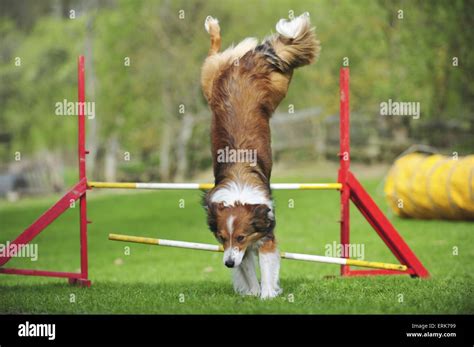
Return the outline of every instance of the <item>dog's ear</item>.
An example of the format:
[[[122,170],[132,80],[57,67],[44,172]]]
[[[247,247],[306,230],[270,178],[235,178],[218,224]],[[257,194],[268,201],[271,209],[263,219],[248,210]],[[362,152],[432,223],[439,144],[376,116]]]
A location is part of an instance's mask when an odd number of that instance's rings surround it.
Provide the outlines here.
[[[204,206],[204,207],[207,212],[207,222],[210,230],[214,233],[216,233],[218,228],[217,223],[217,218],[219,211],[223,209],[224,205],[221,203],[210,203],[205,205]]]
[[[253,214],[254,212],[252,223],[253,226],[257,232],[267,233],[272,232],[275,226],[275,220],[273,212],[267,205],[263,204],[259,204],[257,205],[253,205]]]

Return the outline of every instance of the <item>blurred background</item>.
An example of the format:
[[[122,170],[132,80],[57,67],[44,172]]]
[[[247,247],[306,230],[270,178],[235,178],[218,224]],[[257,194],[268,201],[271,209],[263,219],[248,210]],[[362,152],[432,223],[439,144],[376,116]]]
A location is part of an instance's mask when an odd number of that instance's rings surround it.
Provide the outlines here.
[[[86,55],[86,100],[95,102],[96,118],[87,120],[88,175],[92,180],[123,181],[174,181],[195,180],[204,176],[209,182],[211,162],[209,139],[210,112],[200,90],[200,68],[209,48],[209,39],[202,23],[208,14],[220,19],[224,48],[251,35],[261,39],[274,32],[276,20],[309,11],[322,45],[321,57],[317,63],[296,71],[289,91],[272,120],[273,151],[277,166],[289,167],[303,163],[326,166],[336,162],[339,142],[338,113],[338,89],[339,69],[347,56],[351,70],[352,159],[366,166],[388,164],[414,143],[428,145],[445,154],[456,152],[462,155],[474,152],[474,61],[473,44],[474,1],[422,1],[344,0],[318,1],[262,0],[258,1],[168,0],[86,0],[1,0],[0,8],[0,197],[13,200],[23,196],[61,191],[77,180],[77,120],[75,116],[59,116],[55,114],[56,102],[77,101],[77,55]],[[420,102],[421,118],[380,116],[380,104],[389,100]]]

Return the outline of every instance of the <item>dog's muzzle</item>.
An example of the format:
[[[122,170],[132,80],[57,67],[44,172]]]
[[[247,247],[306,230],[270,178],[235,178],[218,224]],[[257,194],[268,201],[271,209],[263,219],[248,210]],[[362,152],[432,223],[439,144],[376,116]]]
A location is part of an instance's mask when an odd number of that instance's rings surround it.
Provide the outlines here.
[[[238,247],[232,247],[234,248],[229,248],[224,251],[224,255],[223,259],[225,267],[231,268],[236,267],[240,265],[242,260],[245,253],[245,249],[244,251],[239,250]]]
[[[233,268],[235,264],[234,260],[226,260],[225,262],[225,266],[229,268]]]

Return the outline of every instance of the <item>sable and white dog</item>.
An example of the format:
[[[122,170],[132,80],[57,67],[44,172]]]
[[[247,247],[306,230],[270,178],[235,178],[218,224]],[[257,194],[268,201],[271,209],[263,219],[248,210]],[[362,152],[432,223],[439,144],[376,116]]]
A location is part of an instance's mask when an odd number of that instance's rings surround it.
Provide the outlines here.
[[[274,233],[275,217],[270,187],[272,164],[271,141],[269,121],[272,114],[286,94],[294,69],[312,63],[319,53],[320,47],[310,23],[308,12],[290,21],[282,19],[276,25],[277,34],[268,37],[260,44],[253,38],[248,38],[220,53],[221,39],[219,21],[209,16],[205,21],[205,28],[210,35],[211,43],[208,55],[202,67],[201,81],[203,92],[212,111],[211,140],[215,185],[204,197],[204,206],[207,212],[209,228],[224,248],[224,264],[233,270],[233,283],[235,291],[244,295],[260,295],[262,299],[273,298],[282,292],[279,283],[280,258]],[[232,160],[224,161],[219,159],[218,153],[223,150],[246,151],[256,152],[256,163]],[[255,260],[258,252],[261,274],[261,287],[257,278]]]

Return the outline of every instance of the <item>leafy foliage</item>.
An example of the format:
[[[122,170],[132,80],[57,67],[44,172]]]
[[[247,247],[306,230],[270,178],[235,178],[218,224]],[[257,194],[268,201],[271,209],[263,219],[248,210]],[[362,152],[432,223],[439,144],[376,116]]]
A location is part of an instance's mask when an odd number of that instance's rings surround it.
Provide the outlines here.
[[[291,105],[298,109],[320,105],[328,116],[338,111],[338,72],[344,57],[348,57],[352,72],[352,108],[369,121],[377,117],[380,103],[389,99],[421,102],[422,122],[391,120],[383,120],[389,128],[400,126],[416,134],[418,125],[429,119],[459,120],[473,131],[474,57],[472,52],[474,3],[469,1],[386,1],[382,0],[298,1],[292,0],[228,1],[210,0],[148,1],[112,0],[100,2],[62,1],[45,1],[41,6],[32,0],[9,2],[0,18],[1,45],[0,50],[0,113],[1,131],[14,137],[9,147],[0,146],[0,158],[10,160],[14,149],[30,154],[43,149],[73,151],[76,122],[70,117],[55,116],[54,104],[64,99],[76,100],[76,57],[85,51],[94,77],[94,92],[87,97],[96,103],[96,121],[98,148],[106,149],[110,138],[116,136],[122,149],[131,152],[135,159],[158,165],[163,145],[167,137],[173,140],[178,137],[183,114],[178,111],[184,106],[185,113],[208,115],[207,106],[201,94],[199,82],[200,66],[207,53],[209,42],[203,27],[203,20],[209,13],[221,20],[224,48],[248,36],[255,36],[261,39],[270,33],[277,19],[309,10],[323,47],[318,63],[295,73],[289,93],[280,107],[283,111]],[[191,141],[190,150],[206,151],[208,147],[207,126],[198,125]],[[171,140],[170,152],[173,158],[177,144]],[[199,156],[194,164],[200,166],[204,159]],[[15,66],[16,57],[21,58],[21,66]],[[453,57],[458,58],[459,66],[453,66]],[[75,11],[75,19],[70,18],[70,9]],[[430,133],[422,133],[428,143]],[[125,65],[125,59],[130,59],[130,66]],[[401,9],[404,18],[398,18]]]

